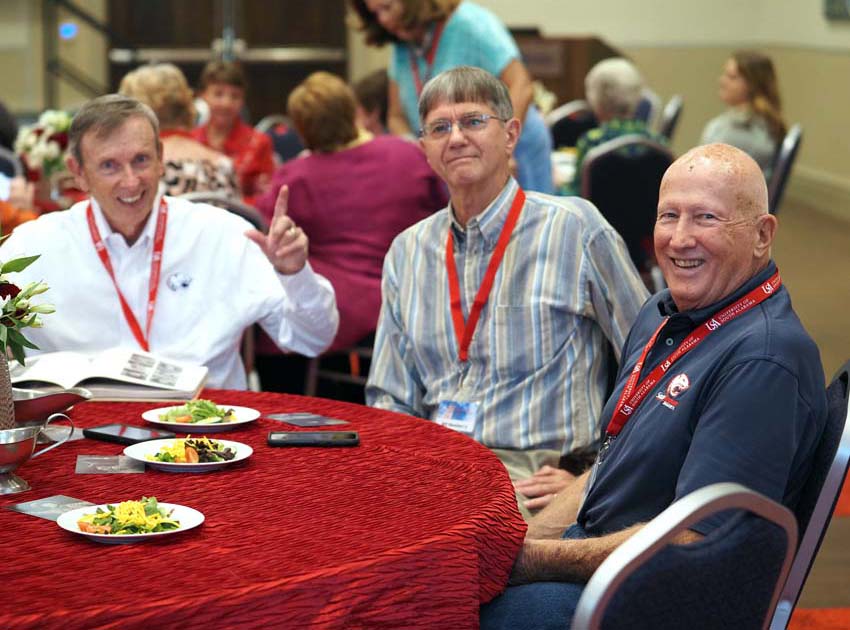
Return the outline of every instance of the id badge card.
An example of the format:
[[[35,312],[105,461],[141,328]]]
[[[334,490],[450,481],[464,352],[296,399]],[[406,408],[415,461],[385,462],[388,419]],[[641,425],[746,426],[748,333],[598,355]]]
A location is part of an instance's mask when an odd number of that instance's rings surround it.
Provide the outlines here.
[[[441,401],[437,409],[434,417],[434,421],[443,426],[469,435],[473,434],[480,411],[480,403],[476,402]]]

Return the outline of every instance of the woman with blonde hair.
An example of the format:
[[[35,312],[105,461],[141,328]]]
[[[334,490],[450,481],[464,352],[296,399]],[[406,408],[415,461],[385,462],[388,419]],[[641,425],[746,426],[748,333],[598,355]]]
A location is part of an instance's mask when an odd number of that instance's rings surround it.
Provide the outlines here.
[[[756,51],[743,50],[735,52],[725,63],[724,70],[719,80],[719,96],[730,109],[708,122],[703,132],[700,144],[723,142],[734,146],[748,153],[756,161],[769,179],[776,152],[786,132],[786,125],[782,115],[778,83],[773,63],[769,57]]]
[[[448,201],[446,190],[417,145],[393,135],[374,136],[356,125],[357,102],[353,91],[341,78],[326,72],[315,72],[296,87],[288,97],[287,113],[310,154],[286,162],[275,171],[269,191],[257,200],[257,208],[268,217],[272,217],[276,199],[282,186],[288,187],[288,214],[310,238],[309,262],[315,271],[328,279],[334,287],[340,318],[339,330],[330,350],[348,348],[374,332],[381,304],[381,280],[383,260],[392,241],[401,231],[445,206]],[[274,356],[275,349],[261,341],[257,365],[264,390],[291,391],[291,383],[304,383],[303,374],[295,376],[294,372],[305,368],[290,357]]]
[[[121,94],[135,98],[151,107],[159,120],[163,154],[165,194],[173,196],[195,191],[210,192],[221,192],[231,196],[240,196],[232,161],[224,155],[205,146],[193,138],[191,132],[195,115],[192,92],[182,72],[173,64],[163,63],[143,66],[129,73],[122,79],[119,89]]]

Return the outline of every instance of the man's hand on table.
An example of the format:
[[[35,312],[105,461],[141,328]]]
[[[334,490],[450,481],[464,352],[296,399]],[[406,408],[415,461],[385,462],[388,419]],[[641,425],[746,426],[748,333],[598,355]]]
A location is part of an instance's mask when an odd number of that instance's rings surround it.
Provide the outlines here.
[[[281,188],[276,201],[274,213],[268,234],[265,235],[257,230],[246,231],[246,236],[259,245],[278,273],[286,275],[295,274],[303,268],[307,260],[308,254],[308,238],[302,229],[298,227],[288,215],[288,188],[285,184]]]
[[[531,477],[515,482],[514,486],[516,490],[528,499],[522,504],[529,509],[540,509],[548,505],[556,494],[568,486],[576,477],[568,471],[544,465]]]

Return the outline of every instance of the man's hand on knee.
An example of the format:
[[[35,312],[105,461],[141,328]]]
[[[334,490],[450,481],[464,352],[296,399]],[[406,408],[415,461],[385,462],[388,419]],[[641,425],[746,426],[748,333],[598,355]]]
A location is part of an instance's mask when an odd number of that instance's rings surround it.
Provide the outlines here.
[[[529,500],[524,501],[524,506],[529,509],[541,509],[550,503],[556,494],[568,487],[577,478],[567,471],[544,464],[532,477],[515,482],[515,489]]]

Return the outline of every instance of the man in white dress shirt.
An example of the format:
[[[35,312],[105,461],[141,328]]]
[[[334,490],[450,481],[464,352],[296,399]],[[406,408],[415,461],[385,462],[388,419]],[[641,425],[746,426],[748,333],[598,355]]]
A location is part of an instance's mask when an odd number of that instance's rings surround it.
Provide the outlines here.
[[[268,236],[252,229],[246,221],[222,209],[159,195],[158,187],[163,168],[157,118],[148,107],[131,98],[109,94],[87,102],[75,117],[69,133],[69,167],[79,187],[92,197],[65,211],[48,214],[18,229],[0,249],[0,260],[41,253],[41,257],[21,274],[20,281],[45,280],[50,286],[49,296],[57,311],[41,329],[33,329],[29,337],[43,351],[96,351],[118,346],[142,349],[177,360],[206,365],[209,369],[207,386],[244,389],[246,380],[238,348],[244,328],[258,322],[281,348],[314,357],[332,342],[339,324],[333,289],[325,278],[313,272],[307,260],[308,238],[287,215],[287,189],[281,190]]]

